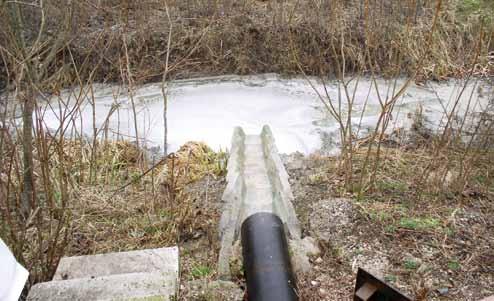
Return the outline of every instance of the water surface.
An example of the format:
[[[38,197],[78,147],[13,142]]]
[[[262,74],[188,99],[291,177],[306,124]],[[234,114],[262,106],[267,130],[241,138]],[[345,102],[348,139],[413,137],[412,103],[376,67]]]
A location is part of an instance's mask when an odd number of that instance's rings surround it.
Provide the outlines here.
[[[168,150],[172,152],[188,141],[203,141],[215,150],[229,148],[234,126],[242,126],[247,134],[260,132],[264,124],[270,125],[281,153],[289,153],[297,151],[307,154],[322,150],[326,153],[333,154],[338,152],[339,140],[339,125],[322,103],[318,95],[329,96],[335,108],[345,116],[347,109],[347,95],[353,100],[352,123],[356,135],[364,136],[375,127],[384,102],[392,97],[405,83],[406,79],[387,80],[381,79],[374,81],[368,78],[353,79],[348,86],[347,93],[337,81],[328,81],[325,89],[318,79],[293,78],[287,79],[268,74],[253,76],[228,76],[171,82],[167,85],[168,105]],[[135,140],[135,128],[134,117],[128,90],[125,86],[97,84],[93,86],[92,94],[86,89],[77,88],[63,91],[60,97],[68,107],[58,106],[57,98],[53,96],[50,105],[45,104],[43,120],[48,128],[54,130],[59,127],[62,116],[70,116],[73,122],[65,123],[66,134],[92,137],[94,124],[98,130],[98,135],[106,135],[110,138]],[[441,83],[430,83],[420,87],[413,82],[397,100],[388,131],[399,128],[407,129],[411,126],[416,112],[421,111],[430,129],[439,129],[445,122],[445,112],[449,112],[458,99],[456,110],[461,118],[468,111],[483,111],[489,103],[485,90],[487,86],[483,83],[472,81],[466,85],[462,82],[449,81]],[[138,133],[140,144],[147,147],[163,149],[164,133],[162,85],[158,83],[136,87],[133,91]],[[75,97],[82,92],[86,98]],[[94,99],[94,112],[91,104]]]

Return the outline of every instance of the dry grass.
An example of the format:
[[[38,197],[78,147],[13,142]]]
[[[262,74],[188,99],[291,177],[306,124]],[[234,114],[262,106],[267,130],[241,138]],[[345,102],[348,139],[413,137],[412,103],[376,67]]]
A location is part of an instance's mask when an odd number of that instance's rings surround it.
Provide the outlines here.
[[[493,75],[492,45],[493,29],[492,20],[461,5],[462,1],[450,1],[442,6],[438,27],[432,45],[427,45],[426,39],[434,15],[435,3],[413,0],[401,2],[391,1],[285,1],[281,2],[249,0],[241,1],[171,1],[151,0],[141,1],[136,5],[130,1],[79,1],[74,10],[72,39],[51,68],[56,78],[44,88],[54,91],[78,81],[90,78],[97,81],[123,81],[121,69],[128,64],[134,83],[160,81],[169,55],[169,78],[188,78],[196,76],[230,74],[247,74],[273,72],[284,74],[299,74],[299,63],[294,57],[294,52],[307,74],[320,75],[338,75],[338,65],[344,59],[347,72],[369,71],[373,69],[383,75],[411,74],[421,65],[417,80],[463,77],[474,63],[476,75]],[[47,13],[51,18],[48,25],[53,27],[64,14],[59,8],[59,0],[46,1]],[[173,25],[170,54],[166,50],[170,27],[165,8],[166,2]],[[35,12],[31,10],[32,20],[28,32],[35,31],[40,21]],[[482,50],[477,60],[471,50],[476,48],[480,40]],[[426,48],[428,52],[423,64],[419,63]],[[4,61],[0,60],[0,70],[5,69]]]
[[[449,300],[476,300],[494,293],[490,288],[493,257],[488,250],[492,249],[494,240],[492,233],[493,222],[492,218],[494,194],[492,188],[492,165],[488,159],[489,155],[478,161],[481,165],[475,167],[475,172],[467,185],[459,184],[453,166],[444,177],[442,172],[433,173],[426,182],[417,181],[417,176],[427,165],[433,154],[426,150],[422,153],[420,150],[412,153],[403,153],[399,151],[389,151],[384,159],[376,183],[376,187],[357,203],[363,218],[360,224],[362,231],[375,237],[380,237],[381,247],[391,259],[391,267],[387,272],[392,282],[414,295],[419,300],[436,300],[440,294],[438,290],[446,288]],[[456,157],[449,156],[448,165],[459,167],[460,156]],[[411,254],[417,263],[407,262],[406,254]],[[365,243],[366,239],[362,237],[360,242]]]
[[[36,116],[41,116],[36,104],[46,91],[55,95],[64,87],[78,85],[92,92],[92,83],[114,81],[128,83],[130,95],[136,85],[146,82],[207,75],[277,72],[284,75],[300,74],[337,77],[341,80],[348,74],[394,77],[405,74],[417,82],[455,77],[488,77],[494,74],[493,21],[487,12],[492,11],[491,0],[437,1],[256,1],[157,1],[74,0],[69,8],[62,0],[45,0],[43,8],[19,2],[0,0],[0,41],[9,41],[0,45],[0,83],[2,102],[7,107],[22,102],[33,105]],[[0,236],[12,246],[17,257],[31,272],[30,284],[50,279],[60,256],[86,254],[160,246],[172,244],[193,245],[192,260],[184,268],[186,277],[208,270],[207,277],[214,277],[213,263],[216,258],[216,231],[219,189],[214,197],[208,194],[210,179],[223,174],[226,163],[226,154],[216,154],[203,145],[192,142],[160,162],[148,162],[139,147],[127,142],[110,142],[101,138],[103,129],[94,129],[95,136],[90,143],[80,138],[73,140],[48,132],[40,119],[33,121],[34,135],[22,143],[21,131],[2,110],[0,140]],[[355,226],[380,237],[396,260],[394,274],[399,283],[419,297],[431,294],[430,288],[408,269],[403,270],[399,248],[417,251],[417,245],[432,245],[437,251],[431,275],[471,283],[468,273],[483,277],[492,271],[482,266],[482,262],[491,262],[492,235],[485,231],[492,228],[492,161],[492,114],[476,124],[470,142],[462,141],[463,125],[454,123],[457,113],[453,109],[442,134],[403,149],[387,147],[384,131],[377,126],[375,135],[368,144],[353,140],[353,129],[347,129],[350,168],[336,159],[329,159],[330,167],[309,179],[310,188],[325,185],[320,195],[342,195],[356,198],[360,214]],[[25,184],[22,146],[33,146],[34,197],[30,215],[22,218],[19,209]],[[349,279],[348,268],[334,249],[327,247],[323,258],[338,268],[323,270]],[[20,33],[18,23],[7,24],[13,8],[18,8],[25,22]],[[184,189],[205,178],[205,187],[193,192]],[[302,286],[302,295],[309,300],[319,295]],[[343,295],[349,292],[350,283],[346,282],[343,287],[333,288]],[[449,272],[443,268],[453,261],[461,267]],[[43,20],[41,12],[46,14],[46,30],[37,35]],[[72,122],[76,114],[67,117],[65,125]],[[392,115],[392,109],[383,111],[386,118]],[[407,281],[407,277],[417,282],[416,288]],[[61,98],[57,105],[68,108]]]
[[[26,265],[33,275],[32,282],[49,280],[61,256],[80,255],[175,245],[203,237],[210,243],[216,235],[215,221],[218,217],[216,212],[208,209],[193,194],[197,192],[184,190],[185,186],[206,176],[215,178],[225,172],[222,163],[223,153],[215,153],[203,144],[197,143],[187,144],[175,153],[169,155],[166,165],[158,165],[150,172],[144,173],[142,169],[142,153],[130,142],[101,142],[98,146],[99,151],[96,157],[91,156],[91,145],[79,141],[65,141],[63,163],[55,157],[47,163],[55,173],[59,164],[63,164],[70,175],[68,191],[67,205],[58,210],[64,210],[63,214],[53,212],[57,217],[47,214],[39,215],[40,219],[35,223],[27,225],[25,235],[19,236],[23,228],[21,224],[14,223],[16,212],[11,206],[13,199],[3,199],[1,205],[2,219],[0,229],[2,238],[13,247],[17,257]],[[57,242],[60,246],[52,246],[58,253],[51,257],[49,262],[39,262],[39,249],[28,247],[37,245],[43,239],[42,246],[50,242],[49,236],[56,234],[62,236]],[[17,190],[19,181],[15,180],[8,183],[2,182],[2,189]],[[40,206],[35,210],[42,212],[50,208],[41,199]],[[43,198],[44,187],[37,186],[38,196]],[[2,177],[16,178],[15,171],[11,171],[12,175],[2,173]],[[59,234],[55,229],[59,223],[63,223],[63,227]],[[95,169],[93,178],[89,177],[91,167]],[[35,182],[40,186],[43,182],[38,177]],[[17,239],[21,237],[25,242],[21,245]],[[36,170],[34,174],[38,175],[41,171]],[[6,148],[6,153],[13,149]],[[13,225],[20,228],[13,229]]]
[[[342,226],[350,230],[334,234],[335,238],[327,243],[322,243],[323,251],[320,262],[313,264],[318,267],[307,275],[302,275],[299,280],[301,293],[305,300],[349,300],[354,282],[351,266],[358,256],[370,261],[376,258],[386,258],[382,271],[386,280],[418,300],[479,300],[494,293],[492,289],[493,261],[492,251],[494,240],[493,232],[494,222],[492,218],[494,212],[493,167],[489,158],[492,154],[492,150],[481,159],[466,188],[460,191],[452,174],[444,181],[431,176],[427,183],[418,185],[418,176],[435,154],[428,148],[408,148],[386,147],[383,151],[382,165],[377,174],[375,188],[366,192],[364,198],[346,191],[344,176],[335,158],[304,158],[304,169],[288,169],[295,195],[295,207],[309,234],[317,237],[319,232],[310,221],[311,206],[319,200],[334,197],[345,197],[351,199],[353,210],[349,225]],[[354,156],[356,173],[365,159],[366,152],[356,152]],[[461,156],[449,158],[449,165],[460,167]]]

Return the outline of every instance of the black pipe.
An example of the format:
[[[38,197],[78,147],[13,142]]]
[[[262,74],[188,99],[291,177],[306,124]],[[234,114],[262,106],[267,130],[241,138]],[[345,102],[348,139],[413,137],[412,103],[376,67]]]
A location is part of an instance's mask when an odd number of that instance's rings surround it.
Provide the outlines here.
[[[241,229],[241,237],[243,252],[243,260],[245,276],[246,276],[248,301],[297,301],[296,284],[289,257],[287,240],[285,236],[283,224],[279,217],[271,213],[261,212],[248,217],[243,223]]]

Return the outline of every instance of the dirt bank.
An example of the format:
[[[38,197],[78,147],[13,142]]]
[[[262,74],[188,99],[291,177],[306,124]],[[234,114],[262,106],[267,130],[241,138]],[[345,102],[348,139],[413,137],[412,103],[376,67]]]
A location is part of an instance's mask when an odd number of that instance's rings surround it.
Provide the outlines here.
[[[305,73],[315,75],[337,75],[341,72],[373,72],[388,76],[417,73],[417,80],[430,79],[442,79],[453,76],[463,76],[471,71],[479,76],[493,73],[492,54],[492,23],[486,23],[491,7],[464,7],[463,1],[451,1],[440,8],[435,37],[430,43],[426,40],[436,14],[436,3],[419,1],[405,3],[394,1],[372,2],[363,7],[362,1],[260,1],[256,0],[238,1],[186,1],[167,1],[168,6],[157,0],[145,0],[137,5],[130,1],[83,1],[74,3],[71,19],[70,39],[50,66],[51,78],[44,88],[53,91],[87,80],[102,82],[113,81],[137,84],[161,80],[169,58],[168,79],[214,75],[276,73],[287,75]],[[45,1],[45,14],[51,17],[46,24],[45,37],[55,39],[60,33],[65,14],[64,7],[59,0]],[[37,7],[21,7],[26,17],[25,34],[29,41],[35,40],[42,21]],[[13,70],[15,61],[5,51],[11,46],[7,44],[2,52],[4,60],[0,59],[0,87],[5,85],[7,78],[13,80],[13,74],[5,71]],[[168,51],[168,39],[171,32],[170,51]]]

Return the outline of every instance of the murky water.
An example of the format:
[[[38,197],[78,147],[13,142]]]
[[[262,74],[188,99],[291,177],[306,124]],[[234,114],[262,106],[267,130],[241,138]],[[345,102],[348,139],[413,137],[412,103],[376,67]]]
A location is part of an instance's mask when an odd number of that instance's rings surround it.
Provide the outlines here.
[[[330,116],[317,95],[326,96],[324,86],[315,79],[311,79],[312,86],[305,78],[283,79],[275,75],[244,76],[231,76],[172,82],[168,86],[168,150],[173,151],[188,141],[203,141],[216,150],[229,148],[234,126],[242,126],[247,133],[259,133],[264,124],[270,124],[280,152],[287,153],[298,151],[308,154],[322,149],[327,153],[337,153],[339,142],[338,123]],[[59,106],[55,97],[45,106],[43,119],[48,129],[57,130],[64,115],[73,121],[64,123],[67,135],[89,137],[93,136],[93,125],[100,130],[98,135],[107,135],[111,138],[135,140],[135,127],[132,106],[125,87],[114,85],[94,85],[92,97],[87,89],[82,91],[89,96],[77,106],[76,96],[80,91],[76,89],[64,91],[61,97],[68,106]],[[449,112],[455,105],[456,100],[460,99],[455,109],[461,117],[466,111],[479,112],[485,109],[489,102],[486,84],[473,81],[464,86],[462,82],[449,81],[442,83],[430,83],[424,86],[411,85],[396,101],[388,131],[398,128],[409,128],[413,121],[413,114],[420,110],[426,119],[428,127],[435,130],[444,124],[445,112]],[[407,80],[401,79],[390,81],[380,79],[374,82],[367,77],[352,81],[348,86],[348,95],[353,99],[352,122],[356,134],[362,136],[375,127],[381,111],[381,104],[394,95]],[[151,148],[163,148],[164,132],[162,89],[160,84],[151,84],[138,87],[133,92],[135,105],[138,135],[141,144]],[[336,111],[347,112],[347,97],[341,85],[334,81],[327,83],[326,88]],[[94,116],[92,103],[88,99],[94,99]]]

